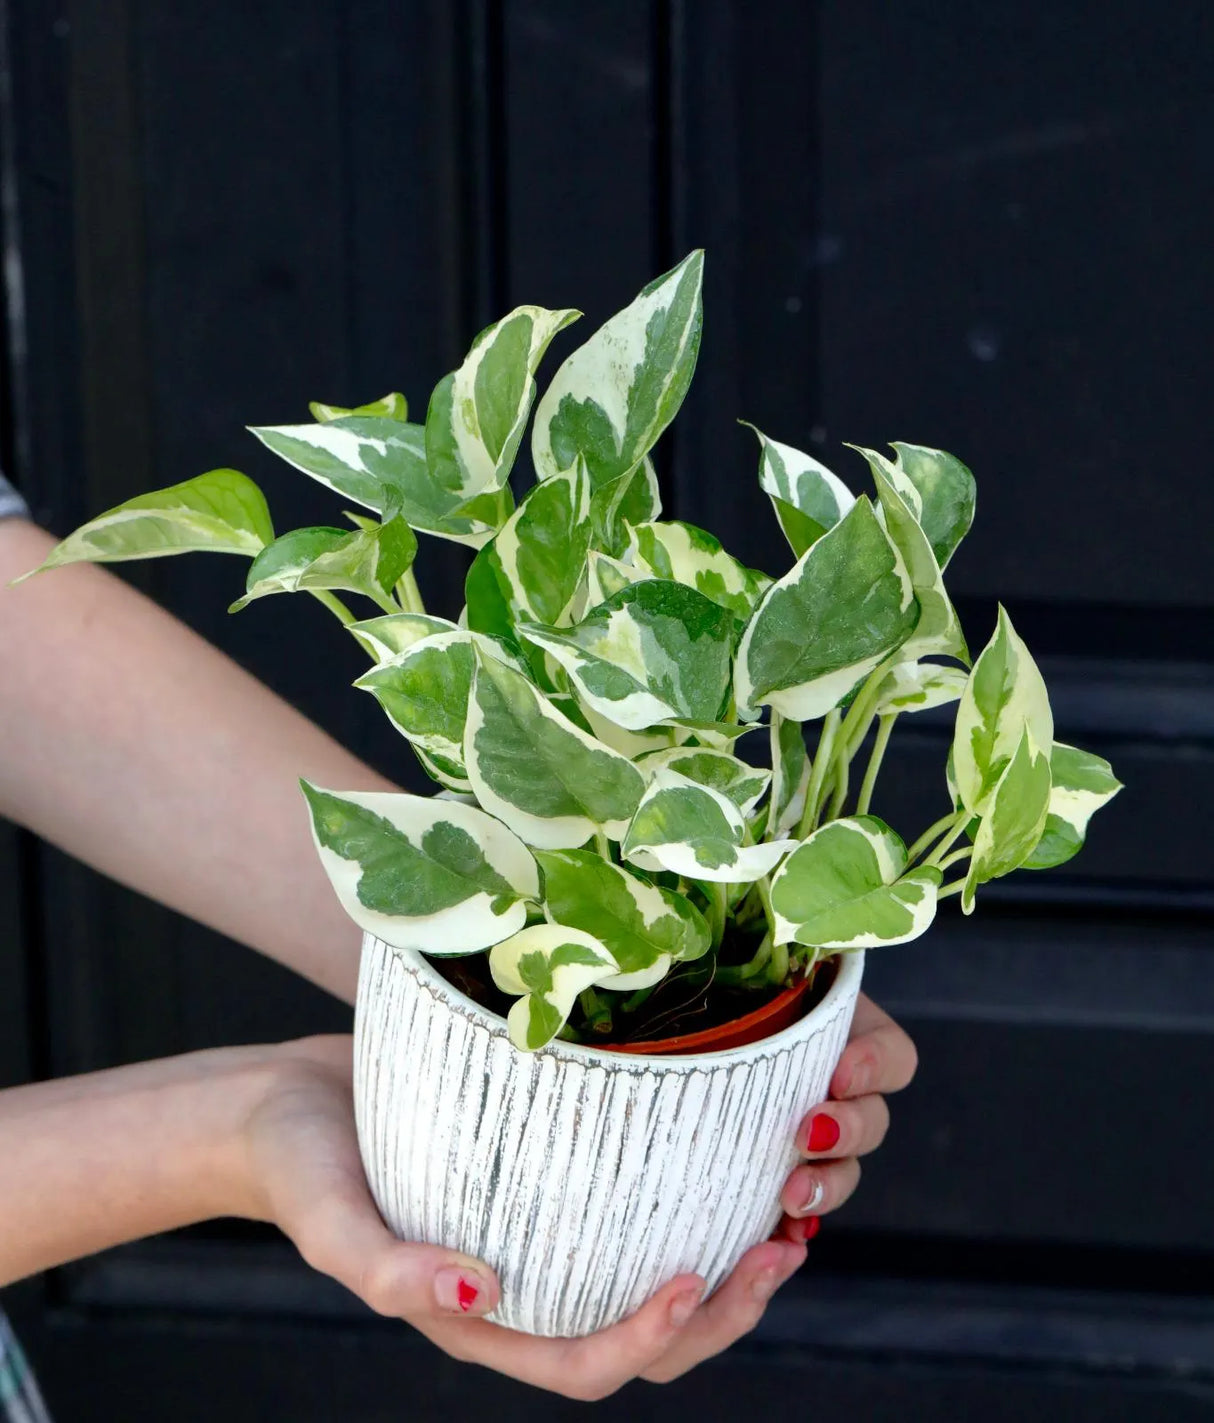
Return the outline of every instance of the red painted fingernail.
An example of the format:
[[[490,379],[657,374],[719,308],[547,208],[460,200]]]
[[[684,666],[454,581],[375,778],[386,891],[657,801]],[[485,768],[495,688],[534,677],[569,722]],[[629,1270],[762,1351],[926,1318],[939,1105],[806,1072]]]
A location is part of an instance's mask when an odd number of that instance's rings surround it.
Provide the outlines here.
[[[457,1298],[460,1310],[466,1313],[476,1301],[479,1295],[478,1289],[462,1277],[457,1286]]]
[[[474,1272],[458,1267],[449,1267],[439,1271],[435,1276],[433,1284],[435,1301],[439,1308],[450,1313],[467,1313],[477,1306],[485,1283],[478,1280]]]
[[[818,1233],[821,1226],[821,1217],[811,1216],[788,1221],[786,1229],[786,1237],[793,1243],[809,1243]]]
[[[803,1241],[807,1243],[815,1238],[819,1232],[821,1227],[821,1218],[816,1216],[812,1216],[805,1219],[803,1223],[804,1227]]]
[[[807,1143],[807,1148],[810,1152],[819,1153],[828,1151],[836,1145],[840,1138],[840,1128],[838,1122],[831,1116],[821,1113],[815,1115],[811,1120]]]

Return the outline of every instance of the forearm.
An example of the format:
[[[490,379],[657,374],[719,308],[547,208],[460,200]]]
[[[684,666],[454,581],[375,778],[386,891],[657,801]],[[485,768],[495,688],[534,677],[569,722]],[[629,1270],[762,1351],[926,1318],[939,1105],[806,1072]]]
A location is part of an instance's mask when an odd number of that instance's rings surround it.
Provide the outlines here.
[[[359,936],[337,903],[312,847],[298,777],[338,789],[391,789],[389,784],[205,641],[102,568],[74,565],[7,589],[7,581],[40,563],[54,540],[27,522],[0,521],[0,807],[5,814],[112,877],[269,955],[349,1001],[355,993]]]
[[[216,1050],[0,1092],[0,1286],[29,1274],[140,1237],[222,1215],[264,1216],[265,1212],[244,1156],[244,1126],[273,1083],[279,1049],[260,1047]]]

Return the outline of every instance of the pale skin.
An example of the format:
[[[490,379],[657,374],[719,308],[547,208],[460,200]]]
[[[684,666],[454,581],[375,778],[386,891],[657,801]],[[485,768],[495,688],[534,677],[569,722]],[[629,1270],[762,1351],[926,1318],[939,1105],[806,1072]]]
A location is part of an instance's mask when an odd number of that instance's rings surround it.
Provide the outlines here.
[[[748,1251],[726,1283],[708,1300],[696,1275],[677,1277],[624,1323],[582,1340],[546,1340],[507,1331],[482,1319],[496,1304],[498,1284],[487,1265],[436,1247],[400,1242],[384,1227],[364,1184],[352,1118],[350,1040],[344,1036],[200,1053],[0,1092],[0,1284],[122,1242],[217,1216],[240,1216],[277,1223],[312,1265],[339,1280],[379,1313],[405,1319],[449,1354],[579,1399],[602,1398],[635,1377],[668,1382],[753,1329],[772,1294],[804,1263],[806,1222],[841,1206],[859,1183],[858,1158],[879,1146],[889,1122],[884,1095],[906,1086],[915,1071],[914,1045],[889,1017],[863,996],[827,1102],[802,1123],[796,1138],[805,1160],[791,1175],[780,1200],[787,1213],[779,1236]],[[298,789],[299,776],[341,791],[395,788],[195,634],[101,568],[72,566],[8,590],[6,582],[40,563],[54,540],[25,520],[0,521],[0,698],[0,811],[105,873],[283,963],[348,1002],[354,997],[361,936],[341,911],[314,853]],[[814,1118],[839,1128],[828,1149],[809,1150]],[[835,1133],[818,1123],[814,1144]]]

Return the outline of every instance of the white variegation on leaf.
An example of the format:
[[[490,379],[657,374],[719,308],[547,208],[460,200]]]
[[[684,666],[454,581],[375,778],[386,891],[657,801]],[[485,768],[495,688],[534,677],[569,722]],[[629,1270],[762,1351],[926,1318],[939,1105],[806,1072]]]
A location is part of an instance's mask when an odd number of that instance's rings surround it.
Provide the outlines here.
[[[538,404],[532,438],[533,461],[541,480],[568,468],[580,452],[585,458],[596,490],[636,467],[647,454],[679,409],[694,371],[700,341],[703,253],[695,250],[670,272],[650,283],[628,307],[611,318],[560,367]]]
[[[897,458],[892,477],[896,487],[913,510],[931,544],[939,566],[943,571],[960,541],[972,525],[975,509],[975,483],[972,473],[961,461],[943,451],[904,442],[892,442]]]
[[[716,537],[688,523],[655,521],[629,527],[629,553],[633,565],[657,578],[679,582],[694,588],[735,615],[743,623],[749,618],[772,580],[762,573],[746,567],[726,552]]]
[[[646,457],[633,469],[594,490],[591,505],[591,546],[616,557],[622,557],[628,548],[628,527],[658,519],[662,506],[656,473],[650,457]]]
[[[474,648],[477,663],[467,715],[463,758],[470,783],[480,803],[533,846],[551,849],[579,846],[599,831],[618,841],[626,830],[644,787],[644,778],[628,759],[614,752],[562,715],[524,675]]]
[[[537,855],[544,877],[544,912],[551,922],[579,928],[600,940],[620,966],[619,976],[601,982],[602,987],[617,991],[634,991],[659,982],[673,962],[698,960],[708,951],[712,939],[706,920],[685,896],[649,881],[588,851],[573,849],[559,852],[540,851]]]
[[[752,882],[768,874],[796,843],[788,839],[747,846],[745,817],[729,796],[665,767],[654,772],[621,845],[624,856],[640,868],[654,872],[666,870],[688,879],[733,883]]]
[[[420,746],[413,744],[413,750],[422,768],[431,779],[448,792],[475,800],[469,780],[461,762],[451,762],[440,756],[428,752]]]
[[[1034,661],[1003,608],[999,608],[996,631],[974,664],[958,706],[952,750],[952,770],[958,799],[970,812],[981,813],[1027,727],[1035,746],[1048,753],[1053,744],[1053,719],[1045,684]]]
[[[874,711],[874,715],[890,715],[906,712],[918,712],[950,704],[962,696],[969,674],[959,669],[925,662],[905,662],[894,666],[882,681]]]
[[[1123,789],[1106,760],[1094,754],[1066,744],[1055,742],[1050,756],[1051,788],[1047,819],[1041,838],[1032,853],[1021,867],[1027,869],[1046,869],[1065,863],[1082,848],[1091,816]]]
[[[521,623],[519,633],[527,641],[549,653],[565,669],[583,704],[624,728],[636,731],[674,720],[714,722],[725,712],[736,623],[731,614],[696,590],[675,582],[653,579],[628,586],[589,612],[579,624],[561,629]]]
[[[405,396],[399,392],[391,392],[377,400],[355,407],[345,407],[319,402],[309,402],[309,411],[317,422],[327,423],[337,419],[353,416],[370,416],[387,418],[406,423],[408,416],[408,406]]]
[[[553,336],[580,316],[576,310],[550,310],[535,306],[521,306],[479,333],[462,365],[439,382],[431,398],[425,425],[425,455],[432,480],[462,502],[502,487],[510,473],[536,392],[534,374]]]
[[[198,551],[222,552],[254,557],[275,537],[265,498],[256,484],[236,470],[218,469],[171,487],[133,498],[86,523],[57,545],[38,568],[14,581],[19,582],[43,570],[78,562],[108,563]]]
[[[341,591],[362,594],[391,612],[398,610],[390,594],[413,560],[417,550],[416,535],[400,515],[352,532],[321,527],[300,529],[281,536],[257,555],[249,569],[246,594],[229,607],[232,613],[267,595],[304,591]]]
[[[580,621],[588,612],[633,583],[647,580],[655,576],[650,570],[636,566],[596,550],[590,550],[587,557],[584,574],[584,588],[580,607],[575,605],[576,616],[573,621]]]
[[[771,897],[776,916],[776,942],[794,941],[817,948],[843,950],[906,942],[923,934],[934,918],[941,873],[929,865],[906,873],[907,853],[900,836],[874,816],[859,816],[831,821],[819,828],[787,858],[772,878]]]
[[[558,924],[541,924],[528,927],[491,948],[488,962],[494,982],[502,992],[520,998],[510,1009],[507,1018],[509,1039],[519,1049],[533,1051],[542,1048],[558,1034],[568,1018],[579,993],[619,973],[619,966],[603,944],[588,933]]]
[[[1050,755],[1037,746],[1029,729],[1025,727],[1015,749],[986,800],[977,831],[961,900],[963,912],[969,915],[973,911],[975,892],[980,884],[1010,873],[1024,863],[1035,849],[1045,828],[1051,793]]]
[[[770,497],[778,519],[795,557],[800,558],[814,542],[841,520],[856,501],[845,484],[824,465],[810,455],[769,438],[751,425],[760,442],[761,447],[759,485]]]
[[[799,824],[804,812],[811,771],[811,764],[801,723],[782,716],[773,710],[769,732],[772,767],[771,796],[767,830],[773,839],[792,833]]]
[[[639,759],[638,766],[648,776],[662,769],[673,770],[699,784],[710,788],[728,797],[743,815],[749,815],[761,799],[772,779],[772,773],[766,769],[753,767],[727,751],[704,747],[681,746],[648,753]]]
[[[526,923],[526,902],[539,899],[539,879],[535,861],[523,843],[505,826],[480,809],[451,800],[397,793],[334,792],[301,782],[312,816],[313,835],[323,865],[347,913],[360,927],[392,945],[438,955],[463,955],[483,950],[519,931]]]
[[[689,735],[676,726],[657,726],[635,731],[624,728],[599,713],[593,705],[577,700],[575,695],[576,705],[593,734],[600,742],[635,762],[649,753],[678,746]]]
[[[769,589],[743,634],[736,658],[734,693],[740,713],[767,704],[784,716],[800,722],[820,717],[844,701],[861,680],[904,644],[917,624],[918,606],[904,561],[877,519],[870,501],[861,497],[835,526],[816,541],[788,574]]]
[[[347,629],[376,663],[382,663],[405,651],[419,641],[438,633],[456,631],[458,625],[447,619],[427,614],[398,612],[349,624]]]

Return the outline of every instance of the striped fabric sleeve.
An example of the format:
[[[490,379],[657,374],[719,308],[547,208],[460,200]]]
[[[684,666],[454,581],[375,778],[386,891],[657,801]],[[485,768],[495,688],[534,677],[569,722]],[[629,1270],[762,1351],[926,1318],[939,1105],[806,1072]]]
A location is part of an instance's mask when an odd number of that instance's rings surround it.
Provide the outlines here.
[[[0,1310],[0,1423],[52,1423],[31,1371],[2,1310]]]
[[[29,517],[28,507],[16,490],[4,477],[0,474],[0,519],[7,517]]]

